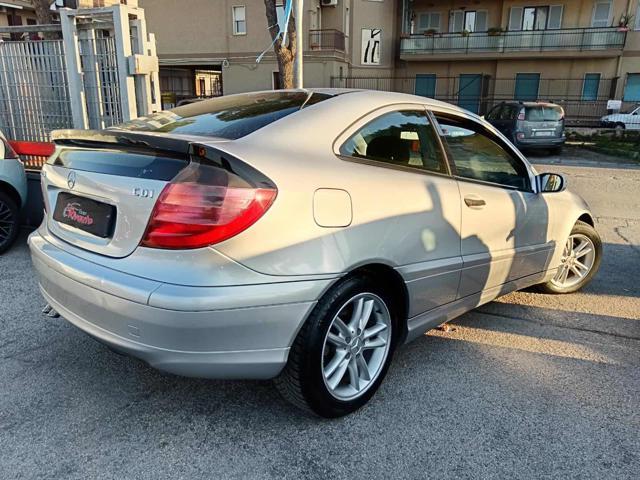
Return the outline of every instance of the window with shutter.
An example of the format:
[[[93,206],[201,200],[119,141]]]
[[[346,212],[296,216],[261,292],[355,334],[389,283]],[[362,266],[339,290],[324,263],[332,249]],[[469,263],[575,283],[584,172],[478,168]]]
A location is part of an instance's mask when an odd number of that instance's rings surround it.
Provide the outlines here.
[[[440,27],[441,17],[440,13],[434,13],[432,12],[430,16],[430,23],[429,28],[438,31],[440,31]]]
[[[586,73],[584,77],[583,83],[582,96],[582,100],[587,101],[593,101],[597,100],[601,74],[599,73]]]
[[[483,32],[487,31],[487,22],[488,12],[484,10],[480,10],[476,12],[475,29],[474,31],[479,32]]]
[[[640,30],[640,0],[638,2],[635,19],[635,30]]]
[[[549,8],[549,12],[548,29],[561,29],[562,25],[563,5],[551,5]]]
[[[429,12],[425,13],[421,13],[419,16],[418,26],[420,33],[428,30],[433,30],[440,31],[440,22],[441,16],[439,12]]]
[[[429,29],[430,15],[429,13],[423,13],[419,15],[419,21],[418,23],[419,31],[423,31]]]
[[[464,11],[452,11],[450,15],[450,19],[449,30],[451,32],[462,32],[464,24]]]
[[[612,5],[610,1],[604,2],[596,2],[594,6],[592,24],[593,27],[606,27],[610,26],[610,14]]]
[[[508,31],[517,31],[521,30],[522,25],[523,11],[523,7],[511,7],[510,13]]]

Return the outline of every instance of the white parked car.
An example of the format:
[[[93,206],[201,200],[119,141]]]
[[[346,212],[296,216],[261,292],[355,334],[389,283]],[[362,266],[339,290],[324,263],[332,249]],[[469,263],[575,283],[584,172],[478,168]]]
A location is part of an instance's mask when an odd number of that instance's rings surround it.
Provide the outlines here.
[[[604,116],[601,119],[601,126],[607,128],[613,128],[631,130],[640,130],[640,105],[636,105],[625,111]]]

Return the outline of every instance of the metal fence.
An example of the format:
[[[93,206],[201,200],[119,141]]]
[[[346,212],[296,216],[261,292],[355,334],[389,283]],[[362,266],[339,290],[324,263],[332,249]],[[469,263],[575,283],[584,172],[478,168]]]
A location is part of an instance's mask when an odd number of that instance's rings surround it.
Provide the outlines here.
[[[47,141],[49,133],[53,129],[71,128],[73,124],[68,89],[68,82],[62,40],[43,40],[41,41],[16,41],[0,42],[0,130],[4,131],[8,137],[17,140]]]
[[[323,29],[321,30],[309,30],[309,45],[311,50],[335,50],[345,52],[345,34],[339,30],[331,29]]]
[[[79,46],[81,66],[83,73],[83,83],[86,97],[87,113],[89,124],[89,128],[98,129],[122,123],[123,119],[120,95],[120,86],[118,80],[118,68],[115,41],[113,37],[103,36],[105,31],[97,30],[95,38],[79,39]]]
[[[444,33],[430,32],[401,39],[400,54],[435,54],[485,52],[501,53],[508,52],[543,51],[566,50],[588,51],[613,49],[620,50],[624,47],[626,39],[626,31],[621,31],[613,27],[601,28],[571,28],[548,30],[518,31],[497,32],[493,33],[487,32]]]
[[[537,91],[529,92],[525,95],[517,93],[518,78],[493,78],[487,75],[478,75],[479,79],[476,86],[463,77],[444,77],[426,74],[422,77],[431,77],[426,86],[420,84],[421,77],[331,77],[331,87],[380,90],[422,95],[461,106],[481,114],[487,113],[493,106],[502,101],[515,100],[534,100],[554,102],[564,107],[567,125],[590,126],[599,126],[601,117],[607,114],[607,100],[614,98],[618,82],[618,78],[598,79],[597,84],[591,84],[591,88],[585,90],[585,80],[581,78],[576,79],[569,78],[541,79],[537,81]],[[623,102],[622,111],[634,108],[634,102]],[[637,116],[640,123],[640,112]]]
[[[70,128],[85,128],[100,129],[160,110],[160,96],[155,37],[147,33],[143,9],[120,4],[104,8],[72,10],[60,9],[60,24],[29,26],[0,26],[0,33],[19,40],[0,41],[0,128],[11,140],[48,141],[51,130]],[[60,39],[42,40],[37,32],[45,32],[47,36]]]

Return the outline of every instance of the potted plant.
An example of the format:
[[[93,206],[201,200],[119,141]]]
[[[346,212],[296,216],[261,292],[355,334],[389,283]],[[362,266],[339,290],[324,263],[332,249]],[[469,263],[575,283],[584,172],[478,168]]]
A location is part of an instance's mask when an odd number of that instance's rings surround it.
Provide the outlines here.
[[[488,37],[489,36],[499,36],[505,31],[500,27],[492,27],[487,30]]]
[[[469,37],[471,32],[470,31],[465,29],[465,31],[464,29],[461,33],[461,35],[464,37]]]
[[[618,31],[625,32],[629,31],[630,27],[628,26],[632,23],[633,17],[633,15],[627,14],[622,14],[618,23]]]
[[[424,35],[429,37],[433,37],[437,32],[436,30],[431,28],[424,31]]]

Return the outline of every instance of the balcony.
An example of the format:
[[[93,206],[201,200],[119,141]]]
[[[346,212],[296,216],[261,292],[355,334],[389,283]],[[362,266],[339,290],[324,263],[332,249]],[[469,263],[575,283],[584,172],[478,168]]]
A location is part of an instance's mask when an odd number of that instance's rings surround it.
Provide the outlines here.
[[[435,60],[440,55],[445,54],[449,56],[458,54],[473,58],[489,58],[499,56],[521,57],[524,52],[529,57],[544,53],[544,56],[562,56],[562,52],[571,52],[572,57],[577,52],[583,52],[587,56],[618,56],[625,45],[626,32],[613,27],[604,28],[574,28],[551,30],[525,31],[514,31],[494,33],[484,32],[464,33],[441,33],[413,35],[401,39],[400,53],[403,60]]]
[[[345,34],[339,30],[331,29],[323,29],[321,30],[309,30],[309,49],[316,51],[318,50],[323,51],[334,51],[345,52]]]

